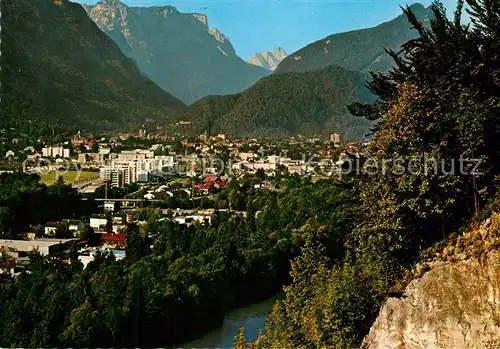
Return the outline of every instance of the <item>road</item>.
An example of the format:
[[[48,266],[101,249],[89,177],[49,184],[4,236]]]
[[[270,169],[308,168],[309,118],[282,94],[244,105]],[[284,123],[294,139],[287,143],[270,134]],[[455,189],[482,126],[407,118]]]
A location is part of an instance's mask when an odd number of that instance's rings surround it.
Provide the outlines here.
[[[128,198],[118,199],[95,198],[94,200],[98,202],[102,201],[109,202],[163,202],[166,200],[162,199],[132,199]],[[205,197],[206,198],[210,198],[210,196],[198,196],[200,197],[196,197],[189,199],[191,200],[200,199]],[[83,200],[88,200],[88,198],[84,197],[80,198]]]
[[[106,183],[106,181],[98,180],[100,181],[96,181],[89,183],[91,184],[88,183],[82,186],[74,187],[81,193],[85,194],[94,193],[97,188],[98,188]]]

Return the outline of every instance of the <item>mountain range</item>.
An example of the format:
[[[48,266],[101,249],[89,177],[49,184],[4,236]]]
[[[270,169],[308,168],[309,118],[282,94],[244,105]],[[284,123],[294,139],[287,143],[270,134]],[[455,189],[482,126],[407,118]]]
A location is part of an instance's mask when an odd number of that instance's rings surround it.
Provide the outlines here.
[[[247,62],[254,65],[262,67],[269,70],[274,71],[277,67],[281,61],[287,57],[287,53],[285,52],[283,48],[279,47],[272,51],[266,52],[262,52],[255,54],[249,58]]]
[[[1,51],[2,68],[0,72],[1,90],[1,124],[17,125],[31,123],[40,123],[62,126],[67,129],[79,129],[105,131],[132,128],[153,120],[165,120],[186,106],[181,101],[161,89],[140,73],[133,61],[123,55],[117,45],[94,24],[80,5],[62,0],[17,0],[2,2],[2,32]]]
[[[366,121],[349,115],[345,105],[354,102],[369,102],[374,98],[365,86],[369,71],[386,71],[393,65],[384,48],[398,49],[402,43],[417,36],[403,15],[376,27],[332,35],[309,45],[288,56],[282,49],[256,55],[247,63],[237,56],[227,37],[209,26],[205,14],[181,14],[173,7],[130,8],[115,0],[104,0],[94,6],[83,6],[64,0],[18,0],[3,2],[1,93],[1,124],[23,123],[29,120],[76,129],[107,131],[135,128],[146,123],[156,127],[193,134],[210,130],[230,133],[234,136],[281,136],[297,134],[341,133],[344,139],[359,139],[364,137],[370,125]],[[415,3],[411,8],[419,20],[427,24],[432,16],[431,9]],[[176,97],[193,104],[188,107]],[[270,71],[282,59],[274,73]]]
[[[198,134],[208,130],[210,124],[211,132],[225,132],[236,136],[273,137],[288,136],[298,134],[322,134],[326,130],[341,130],[345,139],[352,140],[363,138],[370,125],[365,119],[353,117],[347,110],[346,105],[355,101],[366,102],[374,101],[374,96],[369,93],[364,84],[368,74],[348,70],[337,66],[331,66],[316,72],[275,74],[262,79],[250,88],[239,94],[223,96],[211,96],[203,98],[177,115],[176,119],[184,122],[176,124],[176,132]]]
[[[204,98],[175,116],[176,120],[187,123],[198,132],[207,131],[209,119],[211,130],[230,132],[238,136],[255,135],[264,135],[275,136],[279,135],[340,133],[346,141],[363,139],[368,132],[371,124],[349,114],[345,105],[354,102],[367,102],[374,98],[365,86],[365,81],[369,78],[368,71],[386,71],[392,67],[392,61],[384,49],[389,48],[397,50],[404,42],[417,36],[416,32],[412,30],[405,16],[401,16],[375,27],[346,33],[335,34],[305,47],[290,55],[281,62],[272,76],[264,78],[248,89],[237,95]],[[420,21],[427,25],[432,17],[431,9],[419,4],[415,4],[410,7]],[[185,133],[187,128],[184,123]]]
[[[362,71],[388,71],[393,65],[392,60],[384,49],[392,49],[398,51],[402,44],[409,40],[417,37],[417,32],[412,29],[405,15],[401,15],[392,20],[383,23],[375,27],[331,35],[308,45],[285,58],[276,69],[276,73],[313,71],[322,69],[332,64],[336,64],[347,69]],[[421,4],[417,3],[409,6],[415,15],[425,26],[429,26],[432,13],[430,7],[426,8]]]
[[[221,95],[240,92],[261,78],[270,74],[269,70],[247,63],[239,57],[228,38],[216,29],[209,27],[207,15],[196,13],[181,13],[173,6],[149,7],[129,7],[117,0],[103,0],[94,6],[84,6],[90,17],[106,34],[116,42],[124,54],[133,59],[141,71],[159,86],[188,104],[208,95]]]

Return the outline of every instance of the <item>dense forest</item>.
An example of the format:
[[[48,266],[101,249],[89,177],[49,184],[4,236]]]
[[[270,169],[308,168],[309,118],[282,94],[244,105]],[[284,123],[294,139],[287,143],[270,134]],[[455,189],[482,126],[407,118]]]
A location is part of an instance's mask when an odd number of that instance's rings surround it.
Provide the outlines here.
[[[96,206],[94,200],[81,201],[78,192],[69,185],[64,184],[60,179],[54,185],[50,186],[40,183],[40,177],[34,173],[30,175],[19,172],[11,174],[6,173],[0,174],[0,238],[21,238],[32,227],[43,223],[75,218],[79,219],[83,216],[87,216],[95,210]]]
[[[280,74],[290,72],[299,72],[316,71],[335,64],[347,69],[358,71],[387,71],[394,66],[394,62],[384,49],[390,49],[399,50],[402,44],[417,37],[418,33],[413,30],[405,15],[401,15],[389,21],[382,23],[375,27],[350,31],[331,35],[308,45],[295,52],[284,59],[276,69],[275,74]],[[409,6],[415,15],[424,25],[428,26],[432,13],[431,8],[425,8],[420,2]]]
[[[335,246],[340,246],[351,225],[352,185],[349,181],[338,183],[324,181],[315,183],[291,175],[280,192],[256,189],[246,180],[239,184],[235,179],[221,194],[231,206],[246,209],[246,216],[233,213],[216,212],[210,225],[181,226],[174,222],[160,219],[159,210],[149,209],[141,214],[148,224],[139,227],[134,224],[127,226],[126,234],[128,247],[125,260],[115,261],[113,255],[100,255],[84,269],[78,261],[75,251],[67,252],[55,258],[43,258],[34,254],[28,272],[0,286],[0,345],[23,347],[161,347],[182,343],[220,325],[227,310],[253,302],[263,300],[280,291],[282,285],[289,282],[289,262],[311,238],[310,234],[332,248],[329,253],[341,257]]]
[[[376,160],[391,159],[421,159],[424,154],[438,161],[415,162],[415,171],[403,171],[397,164],[389,166],[386,171],[375,171],[361,176],[356,187],[357,201],[354,228],[345,238],[343,260],[329,253],[327,245],[319,241],[312,241],[304,246],[300,255],[293,260],[291,274],[293,281],[286,289],[286,300],[277,303],[266,325],[266,333],[255,342],[253,348],[357,348],[367,333],[383,301],[389,296],[398,296],[408,281],[408,272],[423,250],[434,244],[445,243],[469,223],[491,209],[490,205],[498,195],[500,114],[499,109],[500,85],[498,79],[500,64],[500,2],[487,0],[468,0],[467,12],[472,18],[471,25],[464,25],[461,18],[464,2],[459,0],[454,19],[447,19],[444,7],[437,1],[432,7],[434,18],[429,29],[422,26],[409,8],[404,11],[410,23],[420,35],[404,44],[402,53],[389,51],[398,67],[386,74],[374,74],[369,87],[381,100],[375,104],[349,106],[353,113],[377,121],[375,137],[369,148],[371,156]],[[465,159],[479,159],[481,165],[472,172],[478,161],[465,161],[462,172],[457,161],[461,156]],[[241,347],[243,331],[235,343]],[[452,170],[452,160],[456,161],[456,168]]]
[[[5,1],[0,4],[3,17],[2,23],[1,64],[0,78],[2,85],[0,104],[0,127],[25,127],[29,125],[35,128],[50,125],[68,130],[96,130],[100,132],[129,129],[152,120],[164,120],[185,106],[182,102],[164,91],[142,75],[133,62],[122,54],[118,46],[97,27],[87,15],[81,5],[67,1],[36,0],[21,0],[17,1]]]
[[[206,132],[210,125],[211,131],[228,133],[234,136],[279,137],[301,134],[327,134],[331,132],[341,133],[347,141],[363,139],[371,125],[367,120],[356,118],[349,114],[346,105],[357,101],[368,103],[376,99],[364,85],[367,75],[334,65],[316,72],[279,74],[263,78],[251,87],[239,94],[234,95],[205,97],[176,115],[177,120],[191,123],[177,129],[180,131],[195,134]]]

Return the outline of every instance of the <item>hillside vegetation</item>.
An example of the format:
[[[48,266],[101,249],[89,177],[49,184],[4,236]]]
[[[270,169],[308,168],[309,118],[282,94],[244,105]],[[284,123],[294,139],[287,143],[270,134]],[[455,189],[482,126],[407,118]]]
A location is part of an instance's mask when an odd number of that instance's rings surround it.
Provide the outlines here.
[[[418,36],[418,32],[412,29],[405,16],[401,15],[390,21],[376,27],[332,35],[309,45],[289,56],[282,61],[273,75],[263,78],[253,86],[239,94],[228,96],[206,97],[195,103],[177,116],[176,120],[192,122],[188,125],[182,125],[178,130],[195,133],[207,131],[210,122],[212,132],[227,132],[237,136],[268,136],[275,137],[302,134],[310,135],[334,132],[340,133],[344,140],[363,140],[368,133],[371,123],[359,118],[354,118],[348,113],[346,105],[355,101],[364,103],[374,101],[376,97],[363,85],[368,76],[368,71],[386,71],[394,66],[393,60],[385,50],[400,50],[402,44]],[[416,3],[410,7],[416,16],[425,26],[429,26],[432,11]]]
[[[284,136],[298,134],[325,134],[329,132],[338,132],[348,139],[362,139],[368,131],[369,122],[361,118],[356,118],[349,114],[346,105],[355,101],[373,102],[374,98],[364,85],[366,75],[336,66],[331,66],[321,71],[306,73],[294,73],[274,75],[262,79],[254,85],[240,94],[225,96],[213,96],[202,99],[176,116],[177,120],[192,123],[177,130],[198,133],[207,131],[210,122],[212,132],[226,132],[236,136]]]
[[[2,2],[2,49],[0,78],[2,82],[1,103],[1,124],[6,125],[19,125],[28,122],[62,126],[67,128],[105,131],[130,128],[152,120],[166,120],[170,115],[184,107],[183,103],[166,93],[140,74],[133,62],[125,57],[118,48],[88,17],[80,5],[65,1],[58,5],[50,0],[19,0]]]
[[[303,243],[303,237],[322,225],[323,239],[333,246],[337,245],[351,225],[346,203],[352,198],[350,185],[325,182],[312,183],[299,177],[291,177],[282,182],[283,191],[255,190],[252,178],[245,178],[239,184],[235,179],[218,194],[214,205],[222,207],[236,207],[249,213],[245,216],[216,211],[210,224],[181,225],[174,221],[162,219],[161,209],[147,208],[135,212],[146,225],[129,224],[126,229],[127,248],[126,258],[116,262],[113,255],[99,254],[85,267],[77,259],[76,247],[58,255],[43,257],[33,253],[28,272],[9,280],[0,280],[0,346],[5,347],[106,347],[141,348],[176,347],[220,326],[228,310],[264,300],[277,293],[288,279],[289,259],[296,255]],[[67,205],[69,198],[83,204],[75,191],[61,183],[48,188],[38,183],[36,176],[9,174],[0,176],[0,221],[9,237],[22,234],[29,224],[43,223],[53,211],[69,218],[72,210],[76,214],[77,205]],[[23,199],[29,201],[29,212],[21,213]],[[11,212],[17,224],[11,224]],[[193,204],[186,195],[186,205]],[[46,191],[51,201],[44,200]],[[69,190],[70,198],[64,195]]]
[[[418,33],[414,31],[403,14],[390,21],[385,22],[375,27],[331,35],[308,45],[285,58],[276,69],[275,73],[315,71],[334,64],[348,69],[362,71],[387,71],[394,66],[394,62],[384,49],[389,49],[398,51],[402,44],[417,37]],[[432,17],[432,11],[420,4],[415,4],[410,7],[417,18],[423,25],[428,26],[429,22]]]
[[[287,298],[276,305],[266,324],[266,334],[258,339],[252,348],[358,348],[387,297],[400,297],[408,281],[404,276],[420,258],[421,252],[431,246],[455,239],[456,243],[442,251],[451,257],[456,252],[462,257],[478,257],[499,246],[497,241],[481,242],[482,238],[476,234],[458,240],[452,234],[460,231],[460,227],[479,217],[498,196],[498,177],[500,173],[500,112],[500,85],[497,78],[500,67],[500,48],[497,44],[500,39],[500,4],[487,0],[468,0],[473,26],[461,25],[463,1],[459,1],[455,18],[447,20],[445,8],[439,3],[434,4],[431,28],[424,27],[410,9],[405,10],[409,22],[419,33],[418,38],[407,42],[401,55],[392,54],[399,68],[390,74],[374,74],[370,87],[380,99],[376,104],[350,106],[352,112],[378,121],[376,134],[369,147],[370,163],[399,159],[407,161],[387,163],[385,170],[365,171],[357,182],[357,201],[354,228],[344,239],[344,258],[327,251],[328,245],[312,239],[292,263],[292,284],[285,288]],[[427,323],[426,328],[414,327],[413,332],[405,332],[406,337],[416,339],[419,331],[431,335],[439,324]],[[423,154],[436,161],[423,162]],[[475,309],[487,309],[487,304],[481,303]],[[414,160],[412,170],[408,166],[408,160]],[[472,243],[467,242],[474,235],[477,240]],[[492,343],[500,341],[498,332]],[[469,160],[459,164],[460,157]],[[477,318],[489,316],[486,311]]]

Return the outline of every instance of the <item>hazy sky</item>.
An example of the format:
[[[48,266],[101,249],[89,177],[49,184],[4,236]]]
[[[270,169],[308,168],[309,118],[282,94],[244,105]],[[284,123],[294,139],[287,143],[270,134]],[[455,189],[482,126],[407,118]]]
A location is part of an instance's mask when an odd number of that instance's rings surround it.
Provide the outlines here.
[[[122,0],[127,6],[140,6],[169,5],[174,6],[181,12],[197,12],[207,14],[209,26],[217,28],[228,37],[239,55],[245,60],[255,52],[271,50],[279,46],[283,47],[289,54],[312,42],[334,33],[374,26],[382,22],[392,19],[401,13],[399,6],[405,4],[405,0],[398,1],[388,0],[374,0],[370,1],[360,0],[343,1],[339,0],[237,0],[184,0],[180,1],[170,0]],[[452,13],[457,0],[442,0],[448,11]],[[82,3],[95,4],[97,0],[75,0]],[[430,1],[419,1],[426,6],[430,5]],[[411,1],[406,4],[411,4],[417,1]]]

